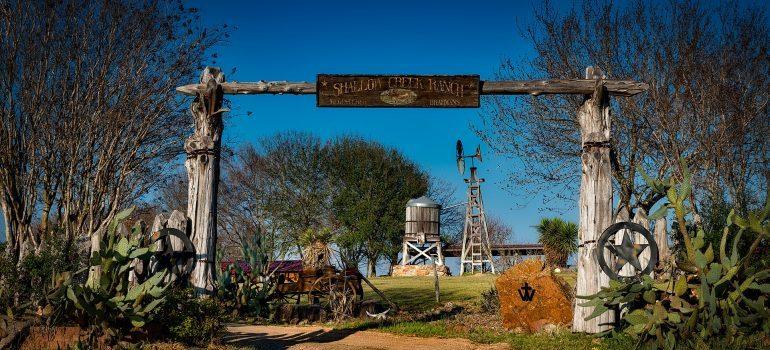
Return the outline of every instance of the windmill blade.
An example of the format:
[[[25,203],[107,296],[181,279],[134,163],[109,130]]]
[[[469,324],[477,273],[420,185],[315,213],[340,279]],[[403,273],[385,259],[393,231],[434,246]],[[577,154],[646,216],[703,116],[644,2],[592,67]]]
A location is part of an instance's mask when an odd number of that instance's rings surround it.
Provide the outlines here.
[[[481,162],[482,162],[482,157],[480,149],[480,145],[477,145],[475,157]]]
[[[462,157],[458,157],[457,162],[458,172],[462,175],[464,174],[465,166],[464,158]]]
[[[456,155],[458,159],[462,158],[463,154],[463,146],[461,140],[458,139],[456,145]]]

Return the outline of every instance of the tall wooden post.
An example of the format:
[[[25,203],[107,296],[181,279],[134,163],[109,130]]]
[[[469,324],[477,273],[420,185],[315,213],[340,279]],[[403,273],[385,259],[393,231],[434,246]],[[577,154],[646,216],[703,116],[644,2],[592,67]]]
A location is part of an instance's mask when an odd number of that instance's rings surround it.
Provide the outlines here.
[[[185,150],[187,154],[185,165],[187,169],[189,182],[187,215],[192,223],[190,237],[196,249],[197,255],[194,269],[189,281],[198,295],[211,295],[214,291],[214,282],[217,230],[217,193],[220,169],[221,137],[223,129],[222,114],[223,91],[221,85],[224,81],[224,75],[219,68],[208,67],[203,71],[200,81],[205,87],[202,91],[198,91],[190,109],[194,120],[195,132],[185,143]]]
[[[666,263],[670,260],[671,253],[667,238],[667,221],[665,216],[660,218],[655,221],[654,230],[654,236],[658,247],[659,257],[658,263],[659,267],[662,266],[667,266]]]
[[[618,209],[615,218],[615,223],[624,222],[628,222],[630,219],[630,209],[625,205],[621,205]],[[634,275],[636,269],[630,264],[625,264],[618,273],[621,275],[626,276]],[[621,244],[625,234],[629,233],[629,230],[623,229],[617,232],[614,240],[616,244]],[[612,265],[617,260],[613,258],[614,259],[609,260],[605,260]]]
[[[578,251],[576,293],[583,296],[594,294],[599,291],[601,287],[609,285],[609,277],[601,271],[597,259],[596,243],[600,235],[612,222],[612,197],[610,151],[610,120],[609,97],[602,80],[601,71],[589,66],[586,70],[586,79],[597,79],[593,94],[587,96],[577,112],[581,132],[582,148],[582,173],[579,203],[579,225],[580,245]],[[609,312],[586,322],[585,318],[591,314],[593,308],[579,306],[579,300],[575,305],[572,331],[594,333],[606,330],[613,321],[614,315]]]
[[[639,207],[641,208],[637,208],[632,222],[639,224],[649,231],[650,225],[646,209]],[[651,257],[651,252],[649,248],[641,252],[639,256],[639,262],[643,268],[649,264]],[[644,242],[645,240],[641,233],[635,233],[634,240],[636,242]],[[654,277],[654,272],[650,271],[650,277]]]

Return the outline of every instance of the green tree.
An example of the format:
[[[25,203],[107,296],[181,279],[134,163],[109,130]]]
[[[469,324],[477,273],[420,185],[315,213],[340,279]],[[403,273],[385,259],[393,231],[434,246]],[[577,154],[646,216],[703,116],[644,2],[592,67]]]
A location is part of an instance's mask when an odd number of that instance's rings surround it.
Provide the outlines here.
[[[260,140],[261,155],[255,153],[246,165],[255,167],[253,171],[263,177],[265,187],[252,189],[255,193],[261,192],[261,203],[249,203],[247,204],[262,205],[265,212],[270,218],[269,224],[283,236],[283,243],[290,245],[294,244],[300,255],[304,247],[299,244],[301,236],[309,229],[316,231],[329,225],[330,213],[329,209],[330,197],[330,189],[325,171],[324,145],[318,137],[309,133],[297,132],[283,132]]]
[[[397,259],[403,237],[404,217],[404,205],[410,199],[428,193],[428,177],[413,163],[396,150],[387,148],[378,143],[355,137],[340,137],[331,142],[328,146],[326,165],[330,183],[333,189],[332,210],[334,220],[342,227],[337,242],[343,261],[349,264],[357,264],[362,256],[367,259],[367,275],[374,275],[377,261],[383,257],[392,263]]]
[[[539,243],[543,245],[547,263],[556,266],[566,266],[569,255],[577,251],[578,247],[578,228],[577,224],[557,218],[542,218],[539,224],[535,227],[539,235]]]

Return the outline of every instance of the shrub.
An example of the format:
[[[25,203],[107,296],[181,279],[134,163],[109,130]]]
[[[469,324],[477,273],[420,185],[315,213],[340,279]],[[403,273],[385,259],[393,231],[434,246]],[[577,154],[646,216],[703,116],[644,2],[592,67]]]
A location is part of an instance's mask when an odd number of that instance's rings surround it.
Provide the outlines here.
[[[159,313],[156,323],[172,340],[195,346],[204,346],[212,342],[224,330],[224,325],[221,321],[224,317],[225,309],[215,298],[198,299],[195,294],[193,289],[177,289],[172,290],[168,293]]]
[[[48,292],[46,287],[50,284],[53,276],[64,271],[74,271],[81,267],[84,261],[73,242],[65,240],[55,230],[48,235],[42,248],[38,253],[33,252],[25,256],[19,264],[4,253],[5,242],[0,244],[0,310],[5,311],[8,307],[17,308],[23,305],[33,310],[44,306]]]
[[[490,313],[495,313],[499,312],[500,308],[500,304],[499,297],[497,289],[493,286],[488,289],[489,290],[482,291],[480,298],[480,304],[482,311]]]
[[[718,248],[707,243],[704,231],[699,225],[685,221],[692,213],[690,176],[683,163],[684,172],[683,181],[678,184],[645,178],[651,188],[666,193],[668,201],[660,210],[651,216],[651,220],[666,214],[669,209],[673,209],[684,250],[676,264],[677,270],[669,280],[654,280],[647,275],[636,281],[614,282],[593,296],[585,297],[588,301],[582,306],[594,306],[594,311],[589,318],[595,317],[610,309],[626,309],[619,330],[637,337],[645,347],[671,349],[684,347],[703,348],[714,346],[729,348],[744,347],[755,339],[754,334],[767,334],[770,329],[770,269],[752,263],[758,259],[757,248],[763,240],[770,238],[770,195],[766,200],[765,208],[751,212],[744,218],[730,211]],[[753,237],[747,249],[740,249],[740,244],[751,233]],[[694,235],[686,227],[694,227]]]

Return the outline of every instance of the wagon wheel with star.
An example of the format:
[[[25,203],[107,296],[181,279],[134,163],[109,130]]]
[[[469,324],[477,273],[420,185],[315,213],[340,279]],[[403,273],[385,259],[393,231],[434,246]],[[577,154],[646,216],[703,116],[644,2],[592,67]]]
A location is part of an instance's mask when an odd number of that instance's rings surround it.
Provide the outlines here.
[[[602,234],[597,243],[597,256],[598,262],[603,272],[608,275],[611,279],[619,281],[629,281],[638,279],[645,275],[648,275],[657,264],[658,260],[658,248],[653,236],[648,230],[639,224],[630,222],[619,222],[608,227]],[[620,272],[627,263],[634,267],[636,274],[629,276],[620,276]],[[643,267],[639,257],[648,248],[650,252],[650,259]],[[630,237],[633,232],[638,233],[643,237],[646,242],[636,242]],[[615,244],[615,238],[617,233],[623,229],[623,235],[620,244]],[[611,261],[607,261],[606,254],[608,251],[611,257]]]

